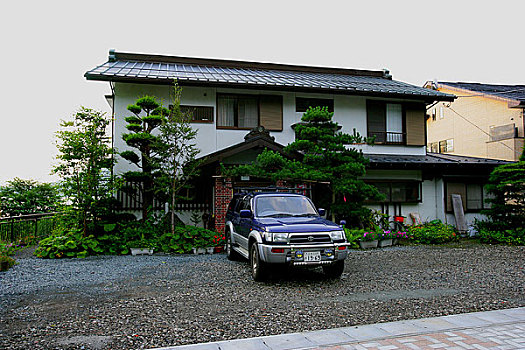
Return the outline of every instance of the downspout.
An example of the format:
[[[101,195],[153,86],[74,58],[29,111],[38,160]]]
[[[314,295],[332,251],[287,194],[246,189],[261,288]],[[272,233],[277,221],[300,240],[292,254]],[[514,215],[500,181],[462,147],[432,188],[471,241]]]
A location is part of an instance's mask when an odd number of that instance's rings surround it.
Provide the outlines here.
[[[114,142],[115,122],[115,95],[114,82],[110,82],[111,94],[112,98],[111,111],[111,141],[112,155],[112,159],[111,178],[113,182],[114,172],[114,148]]]

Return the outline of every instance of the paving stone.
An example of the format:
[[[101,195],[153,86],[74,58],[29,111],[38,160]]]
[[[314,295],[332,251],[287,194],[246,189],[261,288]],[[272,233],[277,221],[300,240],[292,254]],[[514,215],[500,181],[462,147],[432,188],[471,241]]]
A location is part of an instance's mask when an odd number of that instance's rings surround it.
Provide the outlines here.
[[[252,338],[250,339],[245,339],[228,341],[220,342],[218,343],[220,350],[268,350],[270,349],[261,338]]]
[[[311,341],[306,338],[303,334],[295,333],[297,334],[289,334],[273,336],[259,338],[271,349],[279,350],[294,349],[308,347],[313,347],[317,345]]]
[[[349,336],[359,341],[364,341],[384,337],[388,337],[393,335],[378,326],[379,325],[364,325],[366,326],[351,327],[341,328],[341,330]]]
[[[461,314],[455,315],[444,316],[443,319],[448,322],[452,323],[460,327],[464,327],[466,328],[471,327],[475,327],[490,326],[491,322],[477,317],[473,315],[469,314]]]
[[[425,329],[410,321],[399,321],[397,322],[392,322],[376,325],[380,328],[393,335],[398,335],[414,333],[415,334],[425,331]]]
[[[304,336],[310,341],[317,345],[321,345],[338,344],[347,342],[356,341],[356,338],[354,338],[339,329],[332,329],[330,330],[318,331],[305,333]]]

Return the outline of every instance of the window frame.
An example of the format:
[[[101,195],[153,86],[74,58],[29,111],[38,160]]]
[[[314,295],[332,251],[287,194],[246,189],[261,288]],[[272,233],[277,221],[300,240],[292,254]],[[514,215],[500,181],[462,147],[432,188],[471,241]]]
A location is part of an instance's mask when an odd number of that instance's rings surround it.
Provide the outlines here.
[[[367,133],[367,137],[373,137],[377,133],[384,133],[384,141],[378,142],[376,140],[375,144],[382,145],[398,145],[405,146],[407,143],[406,116],[406,106],[404,103],[393,101],[371,100],[366,100],[366,111]],[[402,130],[401,134],[402,138],[401,142],[388,141],[387,118],[387,104],[401,105]],[[371,105],[381,106],[383,113],[385,126],[383,131],[370,129],[370,123],[369,110]],[[397,135],[400,133],[394,133]]]
[[[249,127],[227,126],[223,126],[219,125],[219,97],[233,97],[237,99],[240,98],[251,98],[255,99],[257,106],[257,124],[255,127],[258,127],[260,124],[260,95],[243,94],[227,93],[216,93],[216,108],[217,112],[216,119],[216,129],[233,130],[252,130],[254,127]],[[234,117],[237,121],[238,125],[238,116]],[[234,112],[238,115],[238,110]]]
[[[195,119],[193,118],[193,114],[191,114],[192,116],[192,120],[191,118],[188,122],[192,123],[213,124],[215,121],[215,108],[212,106],[191,105],[184,105],[180,104],[181,111],[182,113],[186,113],[185,109],[210,108],[211,108],[211,114],[212,118],[211,120]],[[173,105],[170,105],[170,111],[173,107]]]
[[[457,179],[458,180],[452,179],[445,181],[444,185],[445,187],[444,191],[445,195],[444,201],[445,213],[453,213],[453,209],[452,204],[448,208],[449,188],[450,184],[462,185],[464,189],[465,197],[466,198],[462,198],[465,213],[478,213],[482,211],[490,208],[490,203],[485,202],[489,198],[485,191],[485,186],[486,184],[481,181],[477,180],[473,181],[468,181]],[[479,185],[481,188],[481,208],[476,209],[472,209],[468,207],[468,185]]]
[[[321,100],[331,102],[325,107],[328,107],[328,111],[332,113],[334,112],[334,99],[332,98],[325,98],[311,97],[299,96],[295,96],[295,109],[296,113],[305,113],[308,108],[310,107],[314,107],[314,108],[318,106],[324,107],[326,105],[317,104],[311,105],[311,104],[311,103],[307,103],[305,104],[310,104],[310,106],[307,107],[303,110],[299,110],[299,104],[297,103],[298,99],[308,100],[315,101],[321,101]]]
[[[395,179],[387,179],[383,180],[379,179],[375,179],[371,180],[365,180],[366,184],[374,185],[379,183],[384,184],[389,184],[389,198],[383,201],[367,201],[368,203],[373,204],[387,204],[387,203],[391,204],[414,203],[422,203],[423,199],[422,186],[422,181],[417,180]],[[416,184],[418,191],[418,199],[413,199],[402,201],[392,201],[393,184],[400,184],[398,183],[412,184]]]

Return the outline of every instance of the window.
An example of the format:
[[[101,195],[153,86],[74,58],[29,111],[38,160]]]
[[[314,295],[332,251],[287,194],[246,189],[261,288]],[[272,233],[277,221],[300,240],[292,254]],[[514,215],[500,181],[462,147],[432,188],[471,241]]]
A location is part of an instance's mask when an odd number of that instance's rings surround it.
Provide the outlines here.
[[[453,194],[457,194],[461,195],[463,207],[464,211],[478,211],[489,208],[489,204],[485,203],[485,199],[487,199],[487,194],[485,193],[483,184],[479,183],[448,182],[446,184],[446,192],[447,196],[446,201],[446,212],[452,212],[453,210],[451,196]]]
[[[181,112],[190,116],[190,122],[197,123],[213,123],[214,119],[214,111],[213,107],[201,106],[192,106],[180,105]],[[172,107],[170,104],[170,110]]]
[[[316,107],[318,106],[323,107],[327,107],[329,112],[334,112],[334,106],[333,99],[312,98],[300,97],[296,97],[296,112],[306,112],[306,110],[310,107]]]
[[[369,183],[374,185],[386,198],[381,202],[386,203],[398,203],[421,202],[421,182],[417,181],[370,181]]]
[[[453,152],[454,150],[454,141],[453,139],[449,139],[447,140],[446,141],[446,152]]]
[[[401,104],[395,104],[373,101],[369,101],[367,105],[368,138],[375,136],[375,142],[379,144],[383,143],[392,144],[404,144],[405,140],[403,130],[403,109]]]
[[[432,109],[432,121],[436,121],[436,109],[434,109],[436,108]]]
[[[223,127],[245,129],[250,129],[258,126],[259,113],[258,108],[258,100],[257,96],[225,95],[218,95],[217,100],[217,127]]]
[[[252,129],[258,126],[262,126],[271,131],[282,131],[282,96],[275,95],[223,95],[219,94],[217,97],[217,128],[240,129]]]
[[[446,140],[441,140],[443,141],[439,141],[439,153],[446,153]]]
[[[440,119],[444,119],[444,111],[443,107],[440,107],[440,114],[439,112],[440,116]]]
[[[452,139],[447,139],[449,140],[445,140],[439,141],[439,153],[444,153],[453,152],[454,150],[454,140]]]

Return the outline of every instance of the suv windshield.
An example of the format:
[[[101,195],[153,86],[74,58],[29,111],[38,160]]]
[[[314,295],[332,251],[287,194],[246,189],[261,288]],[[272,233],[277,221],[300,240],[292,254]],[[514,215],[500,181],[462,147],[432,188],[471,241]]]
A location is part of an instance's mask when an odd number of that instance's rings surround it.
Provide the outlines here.
[[[291,216],[317,216],[317,212],[311,203],[307,198],[298,196],[264,196],[262,197],[256,197],[255,214],[258,217],[268,217]]]

